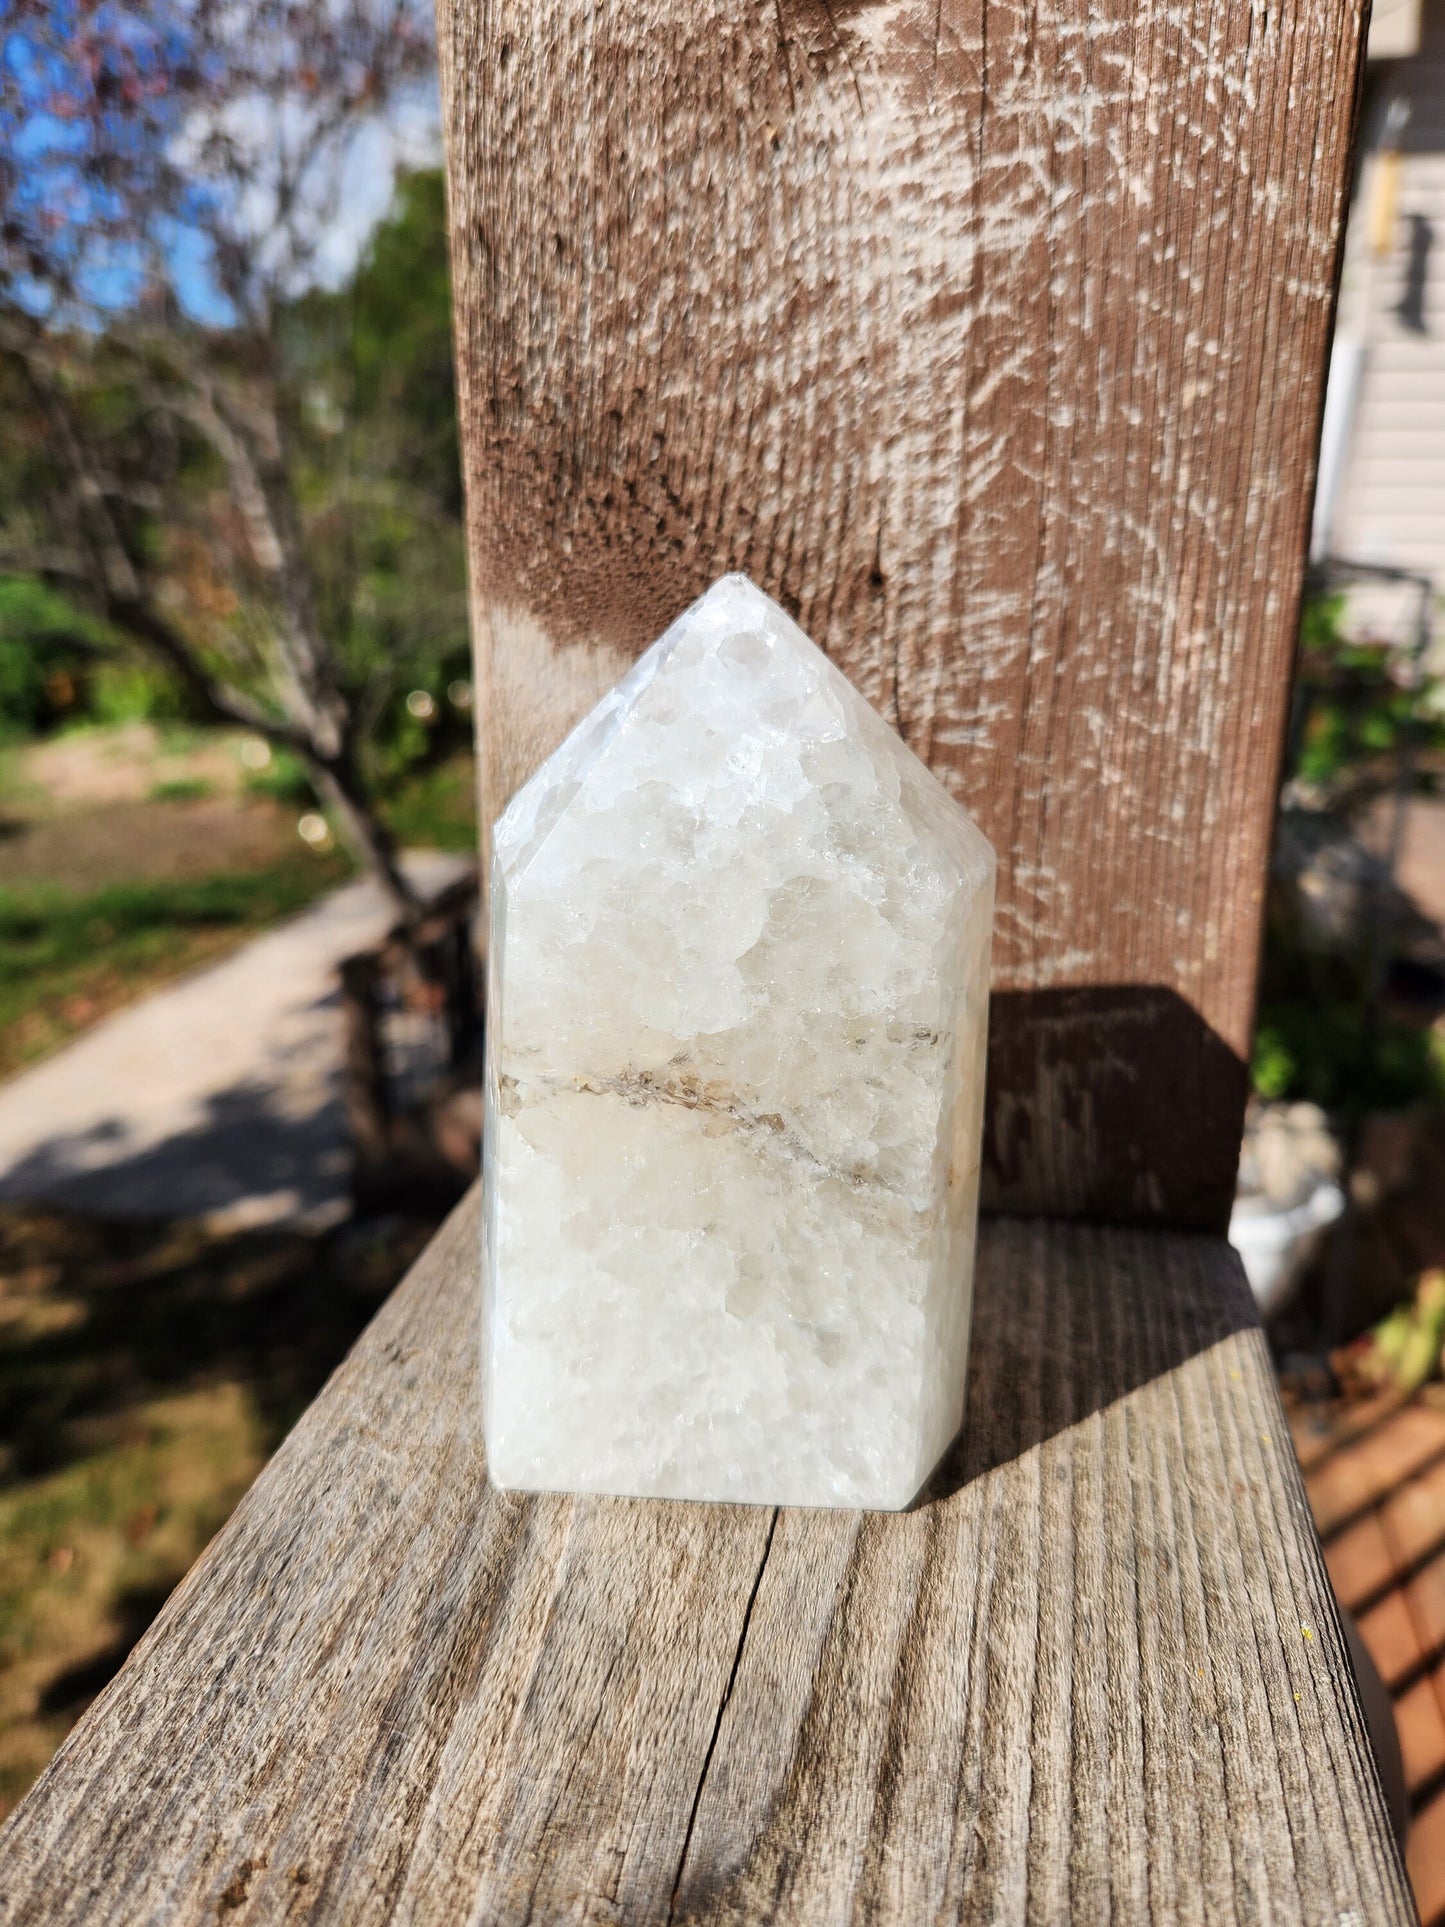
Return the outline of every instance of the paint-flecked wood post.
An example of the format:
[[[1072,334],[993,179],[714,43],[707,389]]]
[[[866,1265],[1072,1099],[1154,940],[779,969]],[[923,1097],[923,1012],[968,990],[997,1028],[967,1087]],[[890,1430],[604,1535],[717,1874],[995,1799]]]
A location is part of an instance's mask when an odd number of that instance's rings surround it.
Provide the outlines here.
[[[1362,0],[1018,0],[632,0],[627,4],[442,0],[441,18],[485,809],[489,817],[629,659],[721,571],[742,568],[788,607],[971,809],[1000,853],[987,1197],[997,1207],[1222,1228],[1238,1153],[1267,845],[1300,583],[1359,60]]]
[[[731,1927],[1132,1922],[1406,1923],[1413,1917],[1337,1615],[1247,1286],[1215,1227],[1230,1191],[1269,825],[1362,32],[1360,0],[971,0],[443,0],[441,24],[487,816],[684,601],[734,566],[786,601],[984,822],[1001,855],[991,1178],[995,1202],[1050,1215],[983,1224],[965,1429],[922,1502],[902,1516],[502,1494],[488,1484],[479,1418],[479,1215],[465,1205],[358,1345],[0,1838],[0,1923],[267,1922]]]

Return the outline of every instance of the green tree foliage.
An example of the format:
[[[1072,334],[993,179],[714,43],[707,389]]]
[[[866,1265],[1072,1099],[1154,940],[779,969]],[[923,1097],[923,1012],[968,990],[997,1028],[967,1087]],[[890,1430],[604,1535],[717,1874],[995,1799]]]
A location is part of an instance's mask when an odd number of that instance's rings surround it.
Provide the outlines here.
[[[400,178],[391,217],[377,229],[350,287],[339,296],[313,296],[308,306],[343,312],[350,330],[346,353],[354,412],[376,423],[388,419],[407,426],[393,450],[397,472],[430,493],[456,522],[461,516],[460,457],[454,394],[451,292],[444,180],[440,169],[428,169]]]
[[[67,715],[85,690],[103,646],[91,625],[61,594],[31,577],[0,575],[0,739],[37,733]]]
[[[99,8],[63,1],[0,19],[0,378],[20,398],[30,473],[4,504],[0,570],[67,586],[108,628],[162,660],[209,713],[249,727],[300,759],[342,836],[409,918],[419,906],[378,807],[369,747],[389,698],[383,680],[355,658],[366,631],[397,627],[379,592],[429,519],[397,496],[355,432],[325,470],[312,459],[318,435],[339,440],[352,419],[320,383],[298,389],[282,336],[303,336],[302,294],[328,282],[336,222],[343,217],[369,140],[383,145],[434,89],[434,50],[426,7],[418,0],[116,0]],[[433,715],[425,695],[412,704],[414,721]]]
[[[1417,1008],[1389,997],[1389,967],[1398,944],[1399,909],[1382,855],[1403,774],[1409,790],[1431,793],[1445,764],[1445,712],[1440,685],[1401,641],[1352,633],[1343,594],[1320,594],[1304,607],[1280,822],[1266,911],[1260,994],[1251,1069],[1254,1088],[1265,1099],[1309,1100],[1340,1116],[1445,1098],[1445,1034],[1428,1023],[1428,1000]],[[1317,906],[1331,901],[1336,909],[1322,920]]]
[[[1435,681],[1413,666],[1406,652],[1379,639],[1355,639],[1345,626],[1346,598],[1337,593],[1311,597],[1303,610],[1296,685],[1291,774],[1317,790],[1352,799],[1393,780],[1394,759],[1408,740],[1416,752],[1445,752],[1445,722]]]
[[[279,308],[273,322],[274,385],[284,430],[284,457],[313,588],[315,620],[358,734],[357,753],[369,790],[383,798],[404,772],[464,742],[468,720],[445,693],[469,672],[444,189],[439,170],[402,176],[393,206],[345,286],[303,295]],[[123,483],[128,542],[150,559],[171,614],[198,653],[260,704],[268,694],[268,593],[250,560],[226,471],[208,441],[153,405],[156,368],[104,336],[83,343],[67,365],[67,406]],[[60,588],[33,576],[0,576],[0,716],[13,734],[72,719],[203,713],[177,673]],[[43,557],[62,537],[48,506],[61,492],[44,428],[13,367],[0,369],[0,527],[20,551]],[[417,716],[406,700],[422,690],[432,699],[430,712]]]
[[[291,438],[321,623],[341,665],[349,696],[363,720],[372,777],[383,793],[404,769],[463,738],[465,719],[446,698],[447,687],[469,675],[461,490],[455,406],[444,187],[439,169],[402,177],[389,218],[379,227],[348,286],[336,292],[312,292],[286,309],[278,325],[279,356],[289,403]],[[405,698],[418,690],[430,695],[435,707],[426,721],[408,711]]]

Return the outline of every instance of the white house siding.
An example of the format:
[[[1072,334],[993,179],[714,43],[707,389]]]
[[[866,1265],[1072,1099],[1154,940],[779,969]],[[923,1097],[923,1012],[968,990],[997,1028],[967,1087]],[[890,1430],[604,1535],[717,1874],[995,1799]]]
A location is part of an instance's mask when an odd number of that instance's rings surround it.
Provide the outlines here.
[[[1359,369],[1332,495],[1324,463],[1321,508],[1328,548],[1335,555],[1429,572],[1445,594],[1445,4],[1425,8],[1420,52],[1385,71],[1364,132],[1359,178],[1348,229],[1332,380],[1345,388],[1352,358]]]
[[[1396,58],[1415,52],[1419,43],[1421,0],[1375,0],[1372,10],[1368,38],[1368,55],[1370,59]]]

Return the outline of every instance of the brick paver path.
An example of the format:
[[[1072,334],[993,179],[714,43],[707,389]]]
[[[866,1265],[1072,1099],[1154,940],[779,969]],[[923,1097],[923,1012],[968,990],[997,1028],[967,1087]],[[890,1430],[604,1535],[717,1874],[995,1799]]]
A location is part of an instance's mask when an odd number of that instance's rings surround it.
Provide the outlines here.
[[[1322,1417],[1305,1409],[1292,1416],[1295,1440],[1332,1581],[1341,1604],[1354,1615],[1361,1636],[1391,1695],[1412,1811],[1406,1857],[1424,1927],[1445,1927],[1445,1402],[1438,1386],[1404,1403],[1390,1397]]]

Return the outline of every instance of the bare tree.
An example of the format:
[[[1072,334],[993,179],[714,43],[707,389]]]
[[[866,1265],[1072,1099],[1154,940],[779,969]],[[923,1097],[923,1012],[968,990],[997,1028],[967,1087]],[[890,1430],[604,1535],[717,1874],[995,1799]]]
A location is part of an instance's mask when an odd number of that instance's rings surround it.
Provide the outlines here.
[[[274,331],[279,308],[332,268],[358,157],[428,111],[434,61],[427,20],[413,0],[77,0],[67,7],[24,0],[0,34],[0,346],[45,435],[47,489],[10,507],[0,539],[0,566],[78,583],[107,622],[164,658],[217,716],[243,724],[300,757],[345,839],[408,914],[418,907],[363,778],[357,716],[318,618]],[[177,482],[209,467],[224,505],[201,544],[209,570],[236,578],[254,618],[241,628],[209,621],[176,592]],[[95,393],[109,376],[128,401],[123,436]]]

